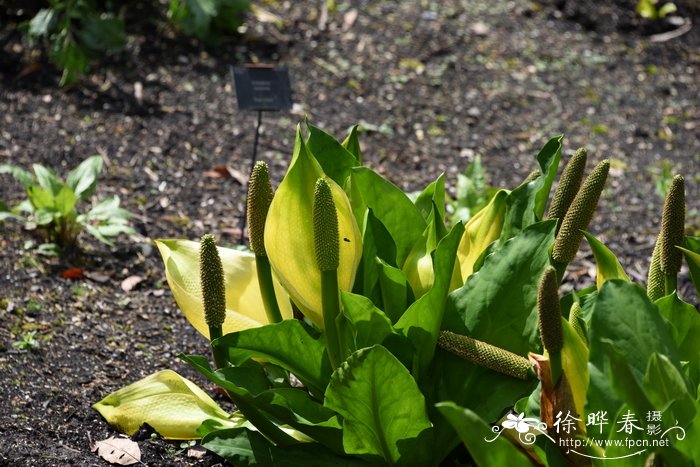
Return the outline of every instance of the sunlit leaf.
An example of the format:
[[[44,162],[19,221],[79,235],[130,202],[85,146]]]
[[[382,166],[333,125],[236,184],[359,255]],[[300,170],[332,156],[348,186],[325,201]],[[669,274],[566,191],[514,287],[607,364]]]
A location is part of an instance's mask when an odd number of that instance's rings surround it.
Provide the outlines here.
[[[326,391],[324,405],[338,412],[343,418],[343,442],[345,450],[348,454],[358,455],[371,461],[392,465],[424,465],[430,461],[429,438],[431,423],[427,415],[424,397],[407,369],[384,347],[377,345],[370,348],[358,350],[336,370]]]
[[[224,426],[237,427],[238,421],[234,420],[195,384],[170,370],[163,370],[127,386],[109,395],[93,406],[108,422],[127,435],[133,435],[145,422],[166,439],[197,439],[196,429],[204,420],[215,419]]]
[[[257,279],[255,256],[251,253],[217,247],[223,264],[226,290],[226,318],[223,325],[223,332],[227,333],[259,326],[268,323]],[[203,303],[199,271],[199,243],[193,241],[168,239],[170,240],[155,240],[164,262],[167,282],[178,305],[190,323],[203,335],[208,338],[209,330],[204,318]],[[287,294],[273,277],[277,299],[284,318],[289,318],[293,315]]]
[[[605,281],[612,279],[618,279],[630,281],[628,276],[622,267],[617,258],[605,245],[588,232],[583,232],[592,250],[596,263],[596,285],[599,290]]]
[[[471,410],[461,407],[451,402],[444,402],[437,404],[438,410],[452,425],[473,458],[476,465],[481,467],[500,466],[509,466],[528,467],[533,465],[523,453],[504,436],[498,436],[494,441],[495,436],[490,426],[484,420]],[[492,443],[485,440],[493,440]]]

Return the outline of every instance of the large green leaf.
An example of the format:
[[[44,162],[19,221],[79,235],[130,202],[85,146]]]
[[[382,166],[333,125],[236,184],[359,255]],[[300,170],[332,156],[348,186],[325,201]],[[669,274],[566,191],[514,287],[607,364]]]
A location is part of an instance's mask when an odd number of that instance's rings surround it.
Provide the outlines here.
[[[433,203],[437,208],[441,219],[445,219],[445,176],[443,172],[436,180],[432,182],[419,194],[414,203],[426,220],[429,220],[429,217],[433,208]]]
[[[622,267],[617,258],[605,245],[588,232],[583,232],[592,250],[596,263],[596,282],[597,288],[600,288],[605,281],[612,279],[630,280],[628,276]]]
[[[358,136],[358,125],[353,125],[346,139],[342,142],[342,146],[350,152],[355,158],[358,164],[362,165],[362,154]]]
[[[274,417],[278,423],[287,425],[308,436],[322,443],[336,452],[342,453],[342,431],[336,414],[316,401],[304,390],[290,387],[274,388],[269,388],[269,383],[260,365],[254,364],[244,367],[230,367],[213,371],[204,357],[180,355],[180,357],[213,383],[241,399],[259,411],[265,412]]]
[[[298,320],[283,320],[282,322],[228,334],[212,342],[213,346],[223,348],[227,351],[230,361],[235,364],[240,364],[251,358],[259,358],[275,363],[296,375],[301,381],[319,394],[323,392],[330,377],[330,365],[325,353],[325,347],[322,336]]]
[[[381,266],[377,259],[380,258],[395,267],[396,250],[394,242],[387,230],[374,215],[372,209],[367,209],[364,225],[362,260],[359,266],[353,292],[364,295],[369,298],[378,306],[382,306],[381,290],[379,284],[379,278]],[[401,310],[405,309],[405,305]]]
[[[486,258],[480,271],[470,277],[465,286],[450,294],[443,319],[443,328],[499,346],[525,357],[529,351],[539,351],[541,347],[537,326],[537,279],[549,264],[549,250],[554,240],[555,221],[546,221],[529,227],[505,244],[502,248]],[[449,400],[474,411],[488,422],[495,422],[505,409],[532,391],[536,385],[536,381],[521,381],[467,362],[446,351],[440,351],[435,354],[428,379],[433,381],[428,399],[435,402]],[[459,441],[449,424],[435,421],[437,452],[447,451]]]
[[[427,226],[426,222],[418,209],[400,189],[370,169],[363,167],[352,168],[351,179],[351,196],[353,211],[358,222],[362,222],[367,208],[372,209],[376,217],[384,226],[391,235],[396,245],[396,265],[401,268],[405,260],[414,244],[418,241]]]
[[[529,467],[533,465],[525,454],[514,445],[505,437],[495,436],[490,426],[474,412],[468,409],[460,407],[452,402],[442,402],[437,405],[438,410],[447,419],[458,434],[460,438],[467,448],[477,466],[485,467],[498,466],[516,466]]]
[[[697,292],[700,296],[700,237],[693,237],[687,236],[685,243],[685,248],[679,247],[684,254],[689,268],[691,278]]]
[[[536,156],[540,171],[542,173],[541,180],[541,187],[536,191],[534,211],[537,219],[542,219],[544,214],[553,182],[556,176],[561,157],[561,153],[563,136],[561,135],[549,140]]]
[[[680,360],[688,362],[689,367],[689,374],[696,386],[700,383],[700,337],[700,316],[695,307],[681,300],[675,292],[673,294],[659,299],[656,303],[662,315],[669,321],[674,341],[678,349]]]
[[[251,466],[320,467],[325,466],[358,467],[367,465],[359,460],[339,456],[334,454],[322,445],[317,443],[302,443],[284,448],[273,445],[263,436],[257,432],[242,428],[215,431],[208,434],[202,439],[202,446],[227,460],[233,465],[242,467]]]
[[[324,405],[339,413],[343,418],[343,442],[346,453],[360,456],[370,461],[393,465],[431,465],[430,424],[426,410],[425,400],[416,383],[406,368],[384,347],[377,345],[356,352],[336,369],[326,392]]]
[[[33,164],[32,167],[34,171],[37,181],[42,189],[53,196],[56,196],[61,189],[63,184],[52,170],[39,164]]]
[[[391,320],[395,322],[399,319],[407,307],[409,298],[409,286],[405,274],[400,270],[391,266],[382,260],[377,258],[380,289],[384,311]]]
[[[96,188],[97,179],[102,171],[103,161],[102,156],[96,155],[86,159],[82,162],[67,175],[66,183],[74,192],[79,199],[86,199],[90,197]]]
[[[440,241],[434,253],[434,283],[428,292],[413,303],[405,312],[396,324],[395,328],[405,335],[413,344],[417,351],[419,367],[422,372],[428,366],[433,356],[438,335],[441,325],[447,297],[456,259],[456,251],[464,230],[463,224],[459,223],[453,227],[449,234]]]
[[[670,361],[666,356],[655,353],[650,358],[643,379],[643,387],[649,399],[657,410],[666,413],[668,418],[683,426],[689,424],[694,418],[696,414],[695,403],[695,387],[691,395],[689,388],[681,373]]]
[[[443,328],[481,340],[524,356],[530,351],[538,351],[541,347],[537,326],[537,280],[549,263],[549,250],[554,240],[555,221],[551,220],[530,226],[486,259],[480,271],[471,277],[464,286],[451,294],[447,306]]]
[[[353,154],[344,147],[332,136],[307,122],[309,133],[308,139],[306,143],[308,148],[322,167],[323,171],[340,186],[344,186],[346,180],[350,174],[350,170],[360,164]]]
[[[536,157],[541,176],[527,183],[522,184],[511,192],[506,200],[507,206],[506,219],[501,236],[501,244],[519,232],[542,218],[551,187],[561,156],[561,145],[562,135],[549,140]]]
[[[370,347],[376,344],[381,344],[388,335],[394,333],[391,320],[365,296],[342,292],[341,299],[343,306],[343,314],[347,319],[351,325],[351,331],[354,342],[354,347],[352,351],[366,347]]]
[[[10,174],[17,180],[26,188],[31,185],[35,184],[35,180],[32,174],[19,167],[7,164],[2,164],[0,167],[0,174],[6,173]]]
[[[63,185],[57,194],[54,200],[55,207],[61,215],[61,216],[65,217],[74,212],[75,207],[78,200],[72,189],[68,185]]]
[[[590,382],[586,406],[589,412],[602,410],[615,414],[622,404],[622,400],[613,388],[611,375],[612,371],[608,356],[610,347],[615,349],[629,366],[632,376],[640,382],[646,370],[649,359],[653,353],[664,355],[680,370],[679,358],[669,325],[660,313],[656,305],[650,301],[643,289],[637,285],[616,278],[605,282],[599,291],[594,304],[589,325],[590,359],[589,364]]]

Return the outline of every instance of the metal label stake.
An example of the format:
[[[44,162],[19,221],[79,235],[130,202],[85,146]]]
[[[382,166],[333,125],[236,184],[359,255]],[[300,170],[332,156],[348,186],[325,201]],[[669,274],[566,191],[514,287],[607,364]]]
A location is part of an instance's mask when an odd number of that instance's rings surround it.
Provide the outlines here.
[[[251,172],[256,162],[263,111],[278,111],[292,108],[291,89],[289,82],[288,70],[284,68],[276,68],[270,65],[246,65],[244,66],[231,66],[231,72],[236,92],[238,108],[242,110],[256,110],[258,115],[249,173]],[[239,244],[245,244],[245,230],[247,223],[247,201],[244,206],[241,222]],[[246,186],[246,197],[248,192],[249,186]]]

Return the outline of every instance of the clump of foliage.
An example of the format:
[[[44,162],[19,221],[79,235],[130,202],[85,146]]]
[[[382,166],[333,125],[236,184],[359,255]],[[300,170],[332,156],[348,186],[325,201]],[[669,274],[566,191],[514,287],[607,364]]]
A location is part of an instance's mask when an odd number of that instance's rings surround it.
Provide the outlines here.
[[[61,179],[50,169],[39,164],[33,164],[33,174],[13,165],[0,165],[0,174],[9,173],[24,186],[28,198],[12,208],[0,201],[0,220],[13,219],[24,221],[26,229],[39,230],[43,233],[47,243],[42,246],[42,251],[68,253],[76,248],[79,235],[85,231],[107,245],[113,245],[111,239],[122,233],[130,234],[135,232],[128,224],[131,214],[120,206],[119,196],[109,196],[95,203],[91,208],[84,212],[77,210],[81,201],[88,201],[94,193],[103,164],[102,156],[92,156],[81,163],[67,174],[65,181]]]
[[[696,286],[700,288],[700,239],[683,236],[683,178],[675,178],[664,210],[655,281],[647,290],[631,281],[612,252],[587,231],[608,175],[609,161],[600,161],[584,179],[586,152],[576,152],[557,187],[554,208],[545,213],[561,159],[562,137],[552,138],[535,157],[536,173],[512,190],[498,190],[468,222],[446,227],[444,175],[427,186],[414,200],[376,172],[362,165],[355,131],[342,143],[310,124],[306,138],[299,127],[287,175],[273,193],[265,166],[256,166],[249,201],[254,253],[218,247],[210,234],[199,242],[169,239],[157,241],[173,296],[189,321],[210,342],[214,365],[205,356],[181,355],[181,359],[225,391],[238,408],[229,416],[193,383],[166,369],[107,396],[93,407],[128,435],[146,422],[167,439],[202,439],[202,445],[237,465],[463,465],[467,448],[470,463],[478,465],[590,465],[604,459],[626,459],[629,465],[692,465],[700,462],[700,401],[697,394],[700,381],[700,314],[675,291],[680,255],[684,254]],[[584,236],[592,248],[597,268],[596,286],[560,295],[561,281]],[[294,320],[292,309],[298,309],[305,317]]]
[[[222,36],[234,34],[243,23],[244,14],[250,9],[250,0],[170,0],[167,15],[177,29],[189,36],[193,36],[207,43],[216,43],[220,41]]]
[[[35,16],[28,22],[27,33],[31,44],[45,43],[50,61],[62,71],[61,86],[71,83],[80,75],[86,73],[90,61],[96,58],[102,53],[114,53],[120,51],[126,43],[126,37],[123,20],[110,11],[102,11],[95,0],[49,0],[47,6],[39,10]]]
[[[130,6],[114,1],[100,2],[96,0],[47,0],[42,2],[43,6],[31,19],[22,26],[31,46],[41,45],[46,49],[49,60],[62,72],[60,86],[72,84],[78,77],[86,73],[91,63],[104,53],[112,54],[120,52],[126,44],[125,10]],[[224,36],[234,34],[243,22],[244,15],[250,8],[250,0],[170,0],[164,12],[174,28],[188,36],[194,36],[203,41],[210,44],[219,42]],[[163,8],[162,2],[157,2],[156,11]]]

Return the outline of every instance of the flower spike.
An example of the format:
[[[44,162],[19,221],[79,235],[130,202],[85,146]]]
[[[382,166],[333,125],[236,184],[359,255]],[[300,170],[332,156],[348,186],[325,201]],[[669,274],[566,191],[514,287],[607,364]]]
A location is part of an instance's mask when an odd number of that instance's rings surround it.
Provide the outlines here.
[[[684,238],[685,206],[684,181],[682,176],[676,175],[673,179],[669,188],[665,201],[662,217],[662,223],[661,232],[659,237],[660,249],[660,267],[662,272],[667,275],[673,274],[674,275],[678,274],[681,268],[682,256],[682,252],[675,246],[682,246]]]
[[[225,289],[223,269],[222,263],[218,252],[214,238],[211,234],[206,234],[201,238],[200,251],[200,276],[206,324],[211,328],[219,328],[219,333],[225,318],[226,312]]]
[[[313,211],[314,242],[316,261],[318,266],[321,271],[327,271],[336,270],[339,265],[339,235],[337,214],[330,187],[325,179],[320,178],[316,183],[314,196]]]
[[[578,148],[567,164],[562,174],[547,215],[547,219],[556,218],[562,220],[579,190],[582,181],[587,159],[587,153],[585,148]]]
[[[266,252],[264,242],[264,232],[267,215],[273,196],[272,188],[270,183],[268,166],[265,162],[260,161],[255,164],[250,176],[247,203],[247,212],[249,231],[250,247],[257,256],[266,256]]]
[[[606,181],[610,166],[609,160],[603,160],[596,165],[575,197],[564,217],[554,245],[552,256],[555,261],[562,264],[567,264],[573,260],[580,246],[583,236],[582,230],[586,230],[592,218],[600,196]]]
[[[475,339],[470,337],[454,333],[450,331],[441,331],[437,342],[438,346],[458,356],[463,359],[473,363],[509,376],[524,380],[529,378],[534,375],[531,363],[525,358],[506,350]]]

